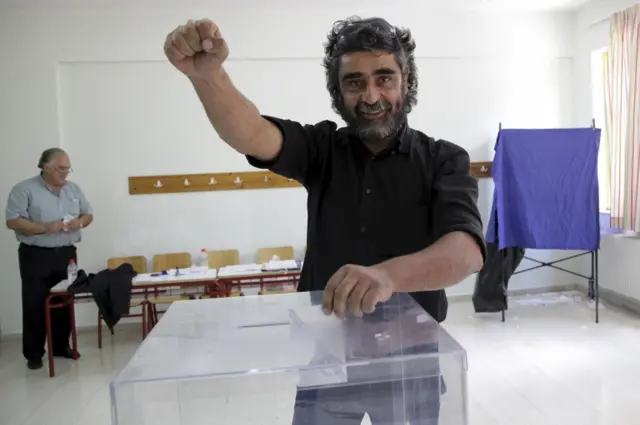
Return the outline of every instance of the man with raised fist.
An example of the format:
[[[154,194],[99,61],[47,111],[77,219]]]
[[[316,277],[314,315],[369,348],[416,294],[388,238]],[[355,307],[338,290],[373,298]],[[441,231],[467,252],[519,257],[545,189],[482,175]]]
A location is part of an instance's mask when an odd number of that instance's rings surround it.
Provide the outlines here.
[[[447,311],[447,302],[444,290],[480,270],[484,262],[485,248],[481,218],[477,207],[478,181],[470,174],[470,157],[463,148],[444,140],[437,140],[409,127],[407,117],[417,101],[418,76],[414,58],[415,42],[410,31],[393,26],[381,18],[353,18],[334,23],[326,42],[324,64],[327,85],[333,108],[346,122],[345,128],[327,119],[311,125],[265,115],[235,87],[224,67],[230,49],[217,25],[209,20],[190,21],[174,30],[167,36],[164,48],[169,61],[189,78],[215,130],[228,145],[247,157],[250,164],[299,181],[308,190],[308,226],[307,247],[299,291],[325,291],[322,306],[326,314],[362,316],[373,313],[377,304],[387,302],[394,292],[409,292],[436,321],[444,321]],[[360,423],[364,411],[368,412],[374,424],[384,422],[393,409],[369,399],[370,407],[349,409],[342,404],[338,413],[323,417],[321,410],[305,411],[303,406],[348,396],[324,391],[314,394],[315,400],[298,400],[293,422],[311,425],[325,423]],[[412,391],[418,404],[431,412],[425,416],[417,405],[410,423],[433,424],[434,408],[439,381],[423,380]]]
[[[325,290],[325,311],[342,316],[349,310],[356,315],[373,311],[376,303],[385,301],[394,292],[409,292],[437,321],[445,320],[447,305],[443,289],[459,282],[482,267],[485,248],[480,215],[477,206],[478,187],[476,179],[471,176],[469,155],[463,148],[443,140],[436,140],[408,127],[407,116],[417,101],[418,77],[414,57],[415,43],[409,31],[398,28],[379,18],[365,19],[355,18],[335,23],[326,43],[324,64],[332,106],[348,124],[344,129],[327,120],[312,125],[266,116],[234,86],[224,67],[230,49],[218,26],[209,20],[190,21],[167,35],[164,48],[169,61],[190,79],[216,132],[230,146],[248,157],[250,164],[297,180],[307,188],[309,197],[307,250],[300,285],[300,290]]]

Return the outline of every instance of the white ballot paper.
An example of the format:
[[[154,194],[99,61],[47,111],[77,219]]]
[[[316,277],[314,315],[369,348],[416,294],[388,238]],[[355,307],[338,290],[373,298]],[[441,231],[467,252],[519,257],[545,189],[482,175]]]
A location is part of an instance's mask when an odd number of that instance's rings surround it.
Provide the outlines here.
[[[313,356],[310,360],[309,368],[300,370],[298,386],[303,388],[329,386],[348,382],[345,361],[345,333],[344,322],[334,316],[326,316],[318,306],[289,309],[291,335],[292,339],[311,340],[316,344]]]

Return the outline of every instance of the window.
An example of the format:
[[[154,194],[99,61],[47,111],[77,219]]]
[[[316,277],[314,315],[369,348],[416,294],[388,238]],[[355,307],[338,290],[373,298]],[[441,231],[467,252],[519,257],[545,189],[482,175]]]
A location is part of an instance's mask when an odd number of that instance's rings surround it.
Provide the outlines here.
[[[591,56],[591,76],[592,98],[592,113],[597,127],[602,129],[598,159],[599,200],[601,212],[609,212],[611,208],[610,201],[611,203],[610,192],[611,188],[610,171],[610,148],[606,130],[607,124],[605,117],[605,91],[607,64],[607,49],[603,48],[593,52]]]

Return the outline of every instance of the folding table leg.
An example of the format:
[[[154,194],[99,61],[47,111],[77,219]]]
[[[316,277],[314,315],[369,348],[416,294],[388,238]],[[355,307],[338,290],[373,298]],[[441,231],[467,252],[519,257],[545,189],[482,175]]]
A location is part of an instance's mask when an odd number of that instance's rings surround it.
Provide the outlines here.
[[[599,292],[598,269],[598,255],[599,247],[591,252],[591,274],[588,280],[588,291],[587,295],[589,300],[593,300],[595,303],[595,324],[599,323]]]
[[[69,315],[71,330],[72,345],[73,355],[73,359],[75,360],[79,359],[78,352],[77,331],[75,317],[75,300],[72,294],[68,300],[69,304]]]
[[[51,301],[54,296],[50,295],[46,298],[45,305],[45,322],[46,332],[47,348],[47,352],[49,367],[49,376],[54,377],[55,375],[52,337],[53,337],[51,322]]]

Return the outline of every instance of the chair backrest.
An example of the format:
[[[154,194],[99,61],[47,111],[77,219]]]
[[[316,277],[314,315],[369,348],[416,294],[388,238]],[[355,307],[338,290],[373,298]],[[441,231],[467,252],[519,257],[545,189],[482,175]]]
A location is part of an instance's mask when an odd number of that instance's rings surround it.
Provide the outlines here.
[[[295,259],[293,246],[283,246],[281,247],[271,247],[263,248],[259,249],[258,254],[258,263],[264,263],[268,262],[272,260],[274,256],[277,256],[279,260],[291,260]]]
[[[225,250],[207,251],[208,257],[208,262],[209,268],[214,269],[218,269],[226,266],[239,264],[239,251],[234,249],[230,250]]]
[[[110,269],[114,269],[118,267],[123,264],[127,263],[131,264],[134,270],[138,273],[147,273],[147,258],[144,256],[131,256],[127,257],[119,257],[109,258],[106,266]]]
[[[165,254],[158,254],[154,255],[153,260],[153,272],[157,272],[166,271],[177,268],[186,268],[191,267],[192,263],[191,254],[187,253],[167,253]]]

